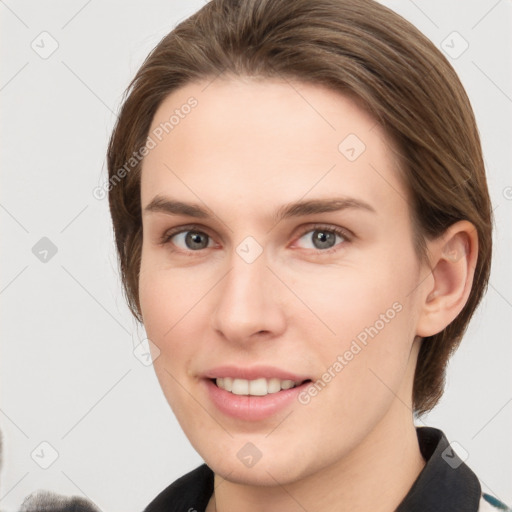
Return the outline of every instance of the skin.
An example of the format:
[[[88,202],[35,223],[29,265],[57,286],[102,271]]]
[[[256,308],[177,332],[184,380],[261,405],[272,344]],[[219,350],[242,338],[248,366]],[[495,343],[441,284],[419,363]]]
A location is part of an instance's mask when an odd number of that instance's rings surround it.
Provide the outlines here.
[[[401,179],[393,145],[377,122],[348,97],[316,85],[244,78],[231,78],[187,85],[169,95],[156,112],[150,133],[193,95],[199,103],[144,159],[142,171],[143,243],[140,282],[140,304],[147,336],[156,345],[154,367],[163,391],[190,442],[215,473],[216,490],[207,510],[231,511],[362,510],[391,511],[400,503],[424,466],[413,423],[411,398],[414,371],[421,338],[441,331],[462,309],[470,289],[477,248],[476,236],[469,222],[456,223],[439,239],[428,241],[429,262],[421,262],[414,248],[408,193]],[[263,363],[318,380],[365,328],[372,325],[396,303],[402,308],[307,405],[296,402],[269,419],[251,422],[224,416],[210,400],[201,377],[206,370],[224,364],[247,367]],[[296,201],[350,198],[365,202],[373,209],[355,208],[290,217],[275,223],[278,208]],[[158,195],[201,206],[211,214],[205,218],[143,210]],[[195,250],[187,246],[184,234],[161,240],[173,228],[192,229],[206,233],[207,248]],[[355,134],[367,147],[355,161],[349,161],[337,148],[347,134]],[[235,250],[248,235],[254,238],[264,251],[253,263],[246,263]],[[317,228],[331,234],[335,228],[348,231],[346,237],[338,236],[329,250],[316,247],[311,239]],[[241,463],[236,453],[249,441],[263,454],[252,468]]]

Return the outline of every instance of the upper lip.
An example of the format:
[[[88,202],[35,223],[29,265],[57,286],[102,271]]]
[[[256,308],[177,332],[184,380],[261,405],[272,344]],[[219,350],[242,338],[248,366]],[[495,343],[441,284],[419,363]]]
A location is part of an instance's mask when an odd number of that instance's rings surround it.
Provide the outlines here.
[[[281,380],[291,380],[297,383],[310,379],[310,377],[293,373],[273,366],[262,366],[262,365],[247,367],[234,366],[230,365],[226,365],[224,366],[219,366],[206,371],[203,375],[204,378],[212,379],[229,377],[250,380],[255,380],[259,378],[277,378]]]

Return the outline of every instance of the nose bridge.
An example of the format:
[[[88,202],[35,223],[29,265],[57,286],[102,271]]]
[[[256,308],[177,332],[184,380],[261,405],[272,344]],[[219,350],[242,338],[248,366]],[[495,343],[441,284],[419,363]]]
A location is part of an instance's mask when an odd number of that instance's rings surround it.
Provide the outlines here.
[[[228,339],[235,341],[243,341],[249,339],[255,333],[267,332],[277,334],[283,327],[283,318],[271,283],[273,275],[268,269],[265,254],[262,250],[259,255],[248,258],[247,254],[251,252],[251,247],[242,243],[232,254],[230,258],[230,270],[223,281],[216,298],[217,303],[212,319],[215,329]],[[249,247],[248,251],[243,251]]]
[[[230,309],[232,313],[236,311],[243,314],[248,317],[251,311],[254,317],[258,309],[261,308],[269,272],[267,268],[265,259],[261,256],[254,261],[248,262],[236,253],[231,256],[230,271],[226,277],[219,304]]]

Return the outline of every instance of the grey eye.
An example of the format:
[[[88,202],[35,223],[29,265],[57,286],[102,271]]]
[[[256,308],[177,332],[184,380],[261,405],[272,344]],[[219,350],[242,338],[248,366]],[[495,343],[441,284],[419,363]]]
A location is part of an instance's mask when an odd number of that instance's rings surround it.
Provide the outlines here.
[[[346,239],[334,230],[330,229],[316,228],[318,229],[311,230],[302,235],[299,240],[299,244],[302,248],[311,249],[317,249],[319,250],[332,248]]]
[[[314,246],[318,249],[324,249],[329,248],[334,246],[336,242],[336,234],[325,230],[314,230],[312,236],[312,242]]]
[[[204,249],[210,246],[211,241],[209,236],[203,232],[197,231],[193,231],[189,230],[178,233],[172,237],[174,244],[180,248],[186,250],[199,250]]]

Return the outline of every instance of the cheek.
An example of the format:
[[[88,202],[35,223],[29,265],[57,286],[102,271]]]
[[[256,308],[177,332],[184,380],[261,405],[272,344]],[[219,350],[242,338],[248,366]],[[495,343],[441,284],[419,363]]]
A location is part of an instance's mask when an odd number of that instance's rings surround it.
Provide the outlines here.
[[[192,282],[189,273],[150,265],[143,259],[139,282],[140,304],[147,336],[158,348],[158,357],[154,358],[153,367],[167,401],[178,418],[187,416],[184,404],[188,403],[188,398],[180,384],[187,382],[188,377],[187,373],[194,355],[198,353],[198,346],[202,343],[201,332],[205,332],[205,322],[208,317],[202,310],[201,299],[207,290]]]
[[[311,269],[288,276],[295,294],[309,309],[312,314],[300,314],[290,320],[292,324],[298,322],[310,324],[311,329],[315,328],[318,336],[330,341],[330,347],[338,340],[341,344],[338,348],[343,348],[343,343],[358,337],[363,341],[368,335],[368,330],[375,332],[374,326],[379,332],[404,328],[401,323],[394,320],[399,316],[408,316],[412,309],[411,292],[416,287],[415,270],[415,260],[411,258],[406,261],[398,261],[396,257],[389,256],[348,266]],[[389,328],[393,324],[394,329]]]
[[[201,298],[205,292],[200,286],[192,284],[190,277],[167,268],[150,267],[142,264],[139,285],[140,302],[144,325],[147,336],[158,348],[158,357],[154,359],[154,369],[163,391],[172,408],[179,406],[179,388],[175,382],[184,382],[189,364],[198,345],[201,341],[200,332],[205,330],[205,326],[201,324],[207,316],[201,310]]]
[[[208,285],[210,280],[199,271],[192,271],[188,269],[174,269],[168,265],[162,255],[152,253],[143,249],[139,282],[139,295],[141,310],[148,338],[154,337],[155,341],[159,340],[165,344],[173,338],[174,331],[182,322],[186,322],[189,316],[193,315],[200,305],[201,300],[208,291]]]
[[[299,315],[298,333],[307,331],[310,343],[306,350],[316,358],[318,366],[327,372],[326,380],[332,380],[328,387],[332,393],[323,393],[330,396],[338,407],[343,403],[341,410],[359,410],[363,406],[374,407],[380,403],[386,403],[399,388],[408,366],[411,347],[414,339],[414,319],[417,311],[412,292],[417,284],[417,263],[413,252],[405,246],[402,253],[394,256],[381,254],[374,261],[337,269],[322,269],[314,274],[304,275],[294,281],[296,292],[315,314]]]
[[[160,344],[168,331],[172,326],[175,315],[173,306],[176,302],[175,288],[169,287],[167,281],[162,273],[146,269],[141,264],[141,272],[139,282],[139,297],[141,310],[147,335],[153,341],[158,344],[160,349],[164,348]]]

